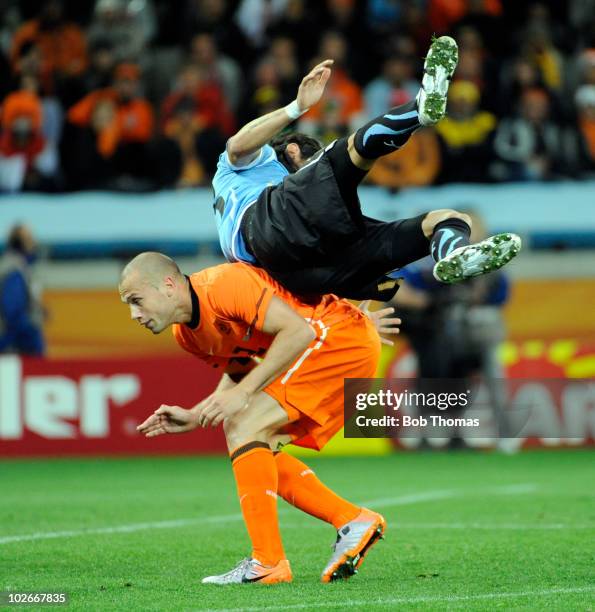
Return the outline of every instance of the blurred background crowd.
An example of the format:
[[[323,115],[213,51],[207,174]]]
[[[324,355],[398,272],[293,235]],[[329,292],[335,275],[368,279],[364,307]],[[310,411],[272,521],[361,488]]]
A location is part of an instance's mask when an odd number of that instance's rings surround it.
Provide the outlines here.
[[[460,44],[460,60],[450,92],[448,117],[432,129],[419,130],[401,153],[382,158],[370,174],[369,182],[392,189],[452,182],[542,181],[587,178],[595,172],[595,4],[594,0],[543,1],[494,0],[3,0],[0,4],[0,190],[7,192],[26,190],[58,192],[85,189],[136,191],[208,184],[226,139],[245,122],[291,101],[303,75],[323,57],[335,60],[332,78],[322,101],[300,120],[298,127],[327,142],[347,133],[370,118],[415,97],[419,85],[424,55],[433,34],[451,33]]]

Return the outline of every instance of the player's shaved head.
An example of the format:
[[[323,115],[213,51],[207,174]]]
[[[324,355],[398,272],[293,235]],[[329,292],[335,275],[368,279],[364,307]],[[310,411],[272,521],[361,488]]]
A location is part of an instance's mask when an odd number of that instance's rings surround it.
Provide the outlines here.
[[[155,334],[160,333],[170,325],[174,323],[184,323],[192,319],[193,305],[186,277],[182,274],[177,264],[169,257],[159,252],[144,252],[135,257],[126,265],[121,274],[119,286],[120,299],[129,305],[132,318]]]
[[[143,252],[135,257],[126,265],[121,274],[120,281],[120,288],[129,280],[142,281],[157,287],[161,281],[167,276],[178,278],[182,276],[180,269],[174,260],[164,254],[157,252]]]

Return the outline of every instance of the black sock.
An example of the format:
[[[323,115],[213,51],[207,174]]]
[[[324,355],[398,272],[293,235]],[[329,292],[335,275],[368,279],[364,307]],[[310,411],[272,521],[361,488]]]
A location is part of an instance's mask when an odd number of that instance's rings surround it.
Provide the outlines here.
[[[414,100],[404,105],[392,109],[385,114],[377,117],[356,131],[354,144],[356,151],[365,159],[374,159],[390,153],[398,149],[406,143],[412,133],[420,126],[416,103]]]
[[[434,228],[433,234],[430,243],[430,252],[435,261],[438,261],[446,256],[455,249],[469,244],[471,228],[466,222],[458,218],[449,218],[437,224]]]

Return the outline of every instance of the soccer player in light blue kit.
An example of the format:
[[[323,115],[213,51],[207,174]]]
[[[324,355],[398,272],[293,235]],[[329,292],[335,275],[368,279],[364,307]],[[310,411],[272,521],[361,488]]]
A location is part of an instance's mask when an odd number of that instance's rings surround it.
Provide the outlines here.
[[[225,152],[221,154],[213,182],[216,220],[223,254],[230,261],[242,261],[263,267],[278,281],[297,295],[333,293],[350,298],[387,300],[396,292],[396,283],[386,274],[430,253],[435,260],[434,275],[439,281],[451,283],[498,269],[518,253],[521,239],[513,234],[499,234],[474,245],[469,244],[470,218],[463,213],[448,209],[435,210],[414,218],[385,223],[363,216],[356,189],[377,158],[403,146],[413,132],[421,126],[434,124],[445,115],[448,85],[458,59],[457,44],[451,37],[443,36],[433,41],[425,61],[422,85],[416,100],[376,118],[346,138],[339,139],[324,149],[312,137],[295,133],[273,138],[320,100],[332,70],[332,59],[321,62],[301,81],[295,102],[248,123],[229,140]]]

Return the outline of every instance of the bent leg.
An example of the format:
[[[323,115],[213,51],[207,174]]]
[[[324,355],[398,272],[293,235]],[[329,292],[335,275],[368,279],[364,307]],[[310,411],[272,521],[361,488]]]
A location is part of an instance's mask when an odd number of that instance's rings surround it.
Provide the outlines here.
[[[356,518],[360,512],[361,508],[343,499],[322,483],[308,466],[296,458],[283,452],[274,454],[278,472],[278,492],[281,497],[295,507],[319,519],[331,524],[337,529]]]
[[[422,125],[433,125],[445,115],[448,86],[457,64],[458,54],[457,44],[452,38],[444,36],[433,40],[425,59],[422,86],[415,100],[390,110],[385,114],[375,118],[356,132],[354,136],[354,147],[350,152],[353,162],[357,167],[369,170],[371,161],[402,147],[413,132]]]
[[[363,236],[348,246],[341,249],[336,249],[332,258],[328,258],[325,265],[273,276],[294,293],[305,294],[334,293],[342,297],[353,299],[373,299],[383,301],[390,300],[396,291],[397,283],[384,275],[391,271],[427,256],[429,243],[421,228],[423,216],[392,222],[383,222],[362,216],[365,232]]]

